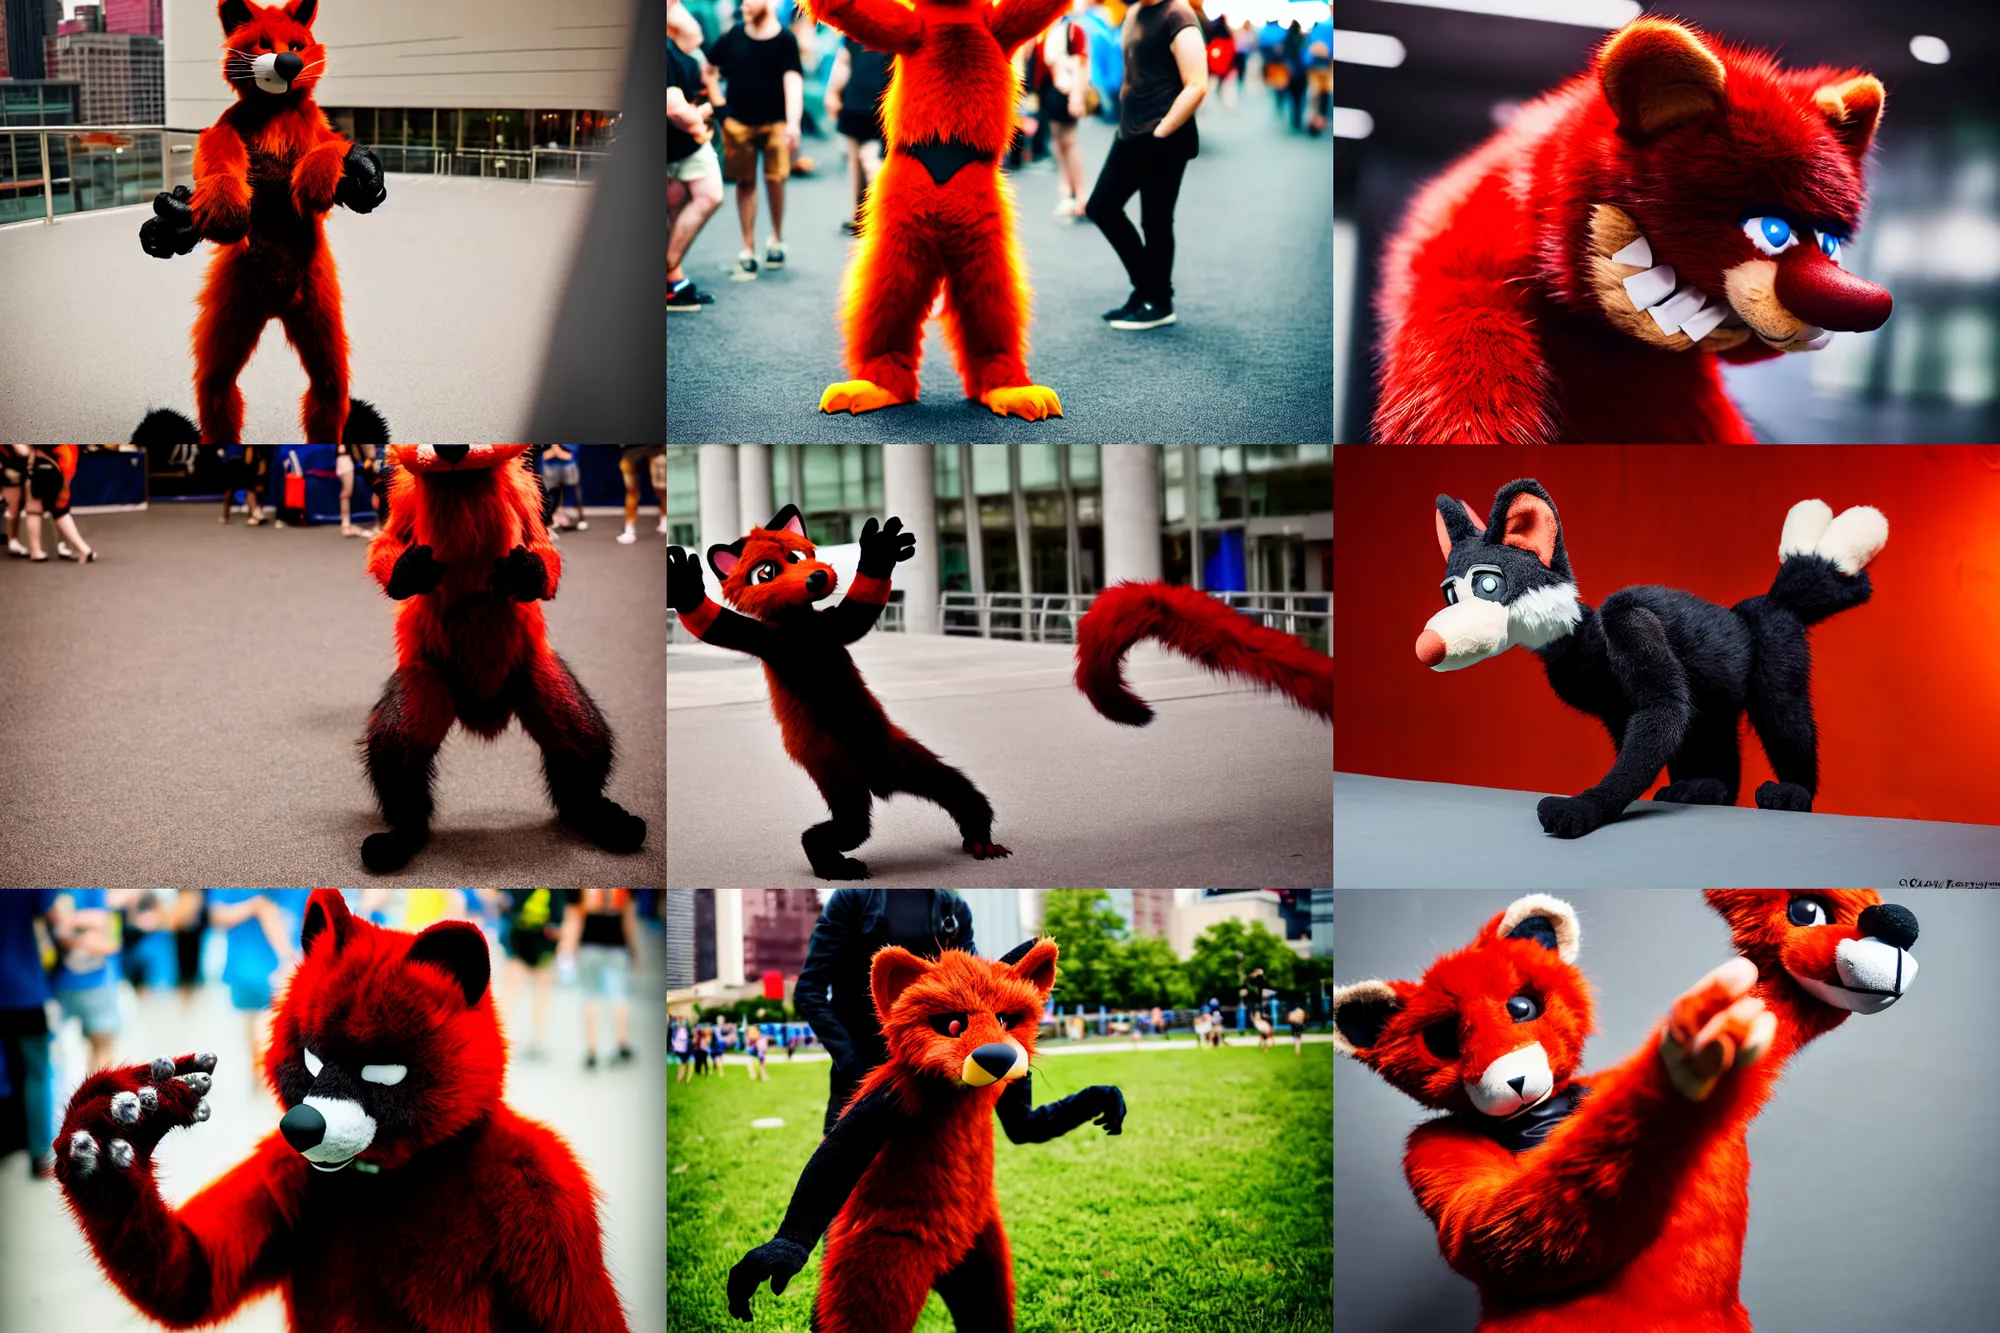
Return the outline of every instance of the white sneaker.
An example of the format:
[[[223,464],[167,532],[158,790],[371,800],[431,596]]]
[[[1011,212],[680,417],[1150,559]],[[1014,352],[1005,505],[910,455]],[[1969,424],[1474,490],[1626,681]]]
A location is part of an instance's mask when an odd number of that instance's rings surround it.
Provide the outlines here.
[[[9,538],[7,545],[8,555],[14,557],[26,557],[30,554],[28,548],[17,539]]]
[[[57,555],[61,558],[67,560],[74,560],[76,556],[74,549],[64,540],[59,539],[57,545]]]
[[[668,530],[666,517],[661,516],[656,527],[656,532],[660,534],[665,534]]]
[[[636,535],[633,526],[627,525],[616,539],[619,544],[633,544],[636,540]]]
[[[574,530],[578,532],[588,531],[588,521],[580,518],[574,524]]]

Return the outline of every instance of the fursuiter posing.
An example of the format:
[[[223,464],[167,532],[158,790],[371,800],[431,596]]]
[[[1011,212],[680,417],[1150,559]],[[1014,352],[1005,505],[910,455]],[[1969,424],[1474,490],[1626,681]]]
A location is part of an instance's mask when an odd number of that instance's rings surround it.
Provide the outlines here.
[[[1366,981],[1335,991],[1335,1045],[1441,1116],[1418,1125],[1409,1137],[1403,1170],[1417,1202],[1435,1226],[1442,1258],[1480,1289],[1480,1333],[1749,1333],[1752,1323],[1738,1296],[1748,1205],[1747,1131],[1791,1055],[1856,1012],[1876,1014],[1896,1002],[1914,976],[1915,917],[1862,891],[1750,891],[1711,892],[1707,900],[1729,921],[1740,955],[1710,973],[1673,1003],[1655,1038],[1614,1068],[1590,1075],[1576,1072],[1594,1021],[1590,989],[1575,965],[1581,929],[1573,908],[1544,894],[1524,897],[1490,920],[1470,945],[1436,959],[1420,981]]]
[[[1818,783],[1817,740],[1811,702],[1807,627],[1869,600],[1872,585],[1863,569],[1886,546],[1887,520],[1875,507],[1856,506],[1837,515],[1816,498],[1794,504],[1782,527],[1778,572],[1768,591],[1727,608],[1674,588],[1639,584],[1616,591],[1596,611],[1580,601],[1553,501],[1537,481],[1522,478],[1499,489],[1485,523],[1466,502],[1438,495],[1434,523],[1448,572],[1440,588],[1446,605],[1432,617],[1416,642],[1416,658],[1434,671],[1457,670],[1521,645],[1541,657],[1550,684],[1564,702],[1603,721],[1617,750],[1615,764],[1598,784],[1573,797],[1551,796],[1539,802],[1538,815],[1545,833],[1578,838],[1618,818],[1666,768],[1671,781],[1653,799],[1686,804],[1735,804],[1740,778],[1738,719],[1747,713],[1778,778],[1757,788],[1756,805],[1767,810],[1810,811]]]
[[[354,919],[338,891],[317,890],[309,900],[301,936],[301,961],[275,1009],[263,1074],[284,1114],[248,1157],[175,1209],[160,1196],[152,1154],[166,1132],[208,1120],[214,1054],[187,1055],[102,1071],[87,1077],[68,1106],[58,1144],[57,1177],[102,1269],[141,1313],[171,1329],[211,1325],[275,1288],[297,1333],[398,1329],[419,1333],[482,1333],[499,1328],[625,1333],[627,1322],[604,1263],[592,1183],[569,1145],[551,1129],[518,1115],[502,1101],[506,1053],[490,991],[487,941],[470,923],[447,920],[412,936]]]
[[[1394,444],[1609,442],[1756,443],[1755,435],[1725,393],[1718,361],[1747,362],[1823,347],[1836,331],[1873,331],[1890,316],[1891,294],[1843,267],[1843,251],[1861,224],[1866,159],[1884,106],[1884,87],[1874,76],[1849,68],[1785,69],[1765,54],[1728,45],[1678,22],[1642,16],[1609,36],[1589,70],[1520,110],[1510,123],[1420,191],[1384,257],[1378,301],[1381,328],[1375,442]]]
[[[817,557],[797,507],[788,504],[765,526],[730,544],[709,547],[708,561],[729,601],[747,614],[727,610],[707,598],[698,560],[677,546],[668,549],[668,601],[688,630],[707,643],[757,657],[763,664],[786,753],[810,775],[829,807],[830,819],[805,830],[800,840],[815,876],[836,881],[867,878],[866,863],[847,855],[869,838],[872,798],[906,792],[936,803],[950,815],[960,830],[963,851],[977,860],[1010,856],[1010,849],[993,841],[991,803],[968,778],[890,721],[846,650],[873,628],[889,598],[894,566],[914,556],[916,538],[893,516],[883,525],[869,518],[860,534],[857,576],[839,605],[820,611],[813,606],[836,592],[837,576]]]

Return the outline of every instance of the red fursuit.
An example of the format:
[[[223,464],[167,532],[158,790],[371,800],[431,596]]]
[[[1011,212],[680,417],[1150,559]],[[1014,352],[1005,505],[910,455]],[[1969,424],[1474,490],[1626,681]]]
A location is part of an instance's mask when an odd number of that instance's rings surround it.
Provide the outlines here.
[[[1376,443],[1755,443],[1753,433],[1724,392],[1717,359],[1743,363],[1822,347],[1835,331],[1872,331],[1890,315],[1890,293],[1840,267],[1839,248],[1861,224],[1865,161],[1884,103],[1882,83],[1855,69],[1786,70],[1765,54],[1730,46],[1672,21],[1642,16],[1606,39],[1590,70],[1522,109],[1508,125],[1421,190],[1384,258],[1380,291],[1380,394],[1373,428]]]
[[[569,1146],[551,1129],[517,1115],[501,1101],[506,1054],[490,994],[487,943],[475,926],[448,920],[413,936],[355,920],[336,891],[318,890],[309,903],[302,934],[303,959],[276,1008],[264,1075],[287,1114],[246,1159],[176,1209],[163,1201],[154,1178],[153,1149],[168,1130],[207,1121],[214,1055],[190,1055],[104,1071],[87,1078],[67,1108],[56,1171],[71,1209],[105,1272],[144,1315],[174,1329],[213,1325],[267,1291],[278,1290],[297,1333],[349,1333],[363,1329],[422,1329],[434,1333],[481,1333],[496,1328],[558,1328],[586,1333],[621,1333],[629,1327],[604,1264],[592,1184]]]

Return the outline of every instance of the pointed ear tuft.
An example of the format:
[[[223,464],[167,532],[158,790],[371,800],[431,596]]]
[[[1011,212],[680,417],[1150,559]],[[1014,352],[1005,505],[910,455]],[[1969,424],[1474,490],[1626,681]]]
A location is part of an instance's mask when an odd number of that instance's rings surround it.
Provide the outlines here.
[[[1370,980],[1335,989],[1333,997],[1334,1043],[1337,1052],[1366,1060],[1369,1051],[1379,1040],[1388,1023],[1404,1005],[1391,983],[1380,980]]]
[[[406,957],[409,963],[425,963],[442,969],[459,985],[468,1006],[476,1005],[486,991],[490,975],[490,960],[485,939],[477,927],[463,921],[449,920],[436,923],[422,931],[411,946]]]
[[[1558,519],[1551,505],[1539,496],[1525,492],[1515,495],[1509,504],[1505,519],[1503,544],[1532,552],[1546,568],[1552,564],[1559,531]]]
[[[1437,496],[1435,521],[1439,544],[1444,555],[1448,558],[1454,545],[1485,531],[1485,525],[1465,502],[1441,494]]]
[[[1822,85],[1813,92],[1814,102],[1849,155],[1858,162],[1867,153],[1878,126],[1886,95],[1882,83],[1872,75],[1863,74],[1841,81]]]
[[[312,892],[304,917],[301,935],[301,956],[310,956],[312,945],[322,934],[330,934],[329,952],[336,953],[344,946],[354,930],[354,921],[339,890],[319,889]]]
[[[764,526],[767,531],[788,531],[802,539],[809,540],[801,513],[795,505],[787,504]]]
[[[1037,989],[1046,998],[1053,986],[1059,950],[1054,938],[1041,937],[1016,961],[1011,964],[1012,971]]]
[[[310,27],[316,15],[318,0],[294,0],[287,8],[287,13],[297,22],[303,26]]]
[[[1641,17],[1612,35],[1597,54],[1597,71],[1603,94],[1618,120],[1620,131],[1634,137],[1650,136],[1723,108],[1726,71],[1722,61],[1687,27],[1669,20]]]
[[[886,1021],[896,1001],[909,986],[929,973],[934,965],[900,946],[885,946],[874,954],[871,963],[871,989],[879,1018]]]
[[[711,546],[707,554],[710,567],[720,579],[726,580],[740,561],[746,538],[739,538],[732,544]]]
[[[1504,912],[1496,932],[1500,938],[1528,939],[1556,953],[1566,963],[1575,964],[1580,950],[1580,922],[1574,908],[1564,901],[1545,894],[1531,894],[1515,901]]]
[[[250,5],[243,0],[221,0],[218,9],[218,15],[222,28],[226,35],[252,20],[253,14]]]

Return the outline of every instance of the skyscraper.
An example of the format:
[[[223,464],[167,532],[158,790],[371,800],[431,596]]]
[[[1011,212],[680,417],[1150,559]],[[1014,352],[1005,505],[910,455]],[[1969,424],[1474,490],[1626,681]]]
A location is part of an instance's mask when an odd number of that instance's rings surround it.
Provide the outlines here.
[[[163,37],[162,16],[162,0],[103,0],[104,30],[108,32]]]
[[[47,78],[43,39],[54,33],[61,16],[60,0],[4,0],[8,77],[18,80],[38,80]]]

